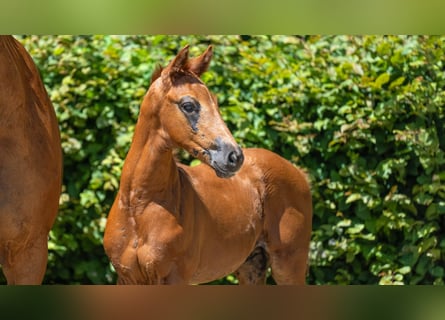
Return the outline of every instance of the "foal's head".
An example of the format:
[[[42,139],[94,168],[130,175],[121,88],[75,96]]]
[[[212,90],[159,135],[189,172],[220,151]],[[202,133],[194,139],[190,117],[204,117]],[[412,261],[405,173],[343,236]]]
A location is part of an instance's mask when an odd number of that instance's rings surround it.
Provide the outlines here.
[[[175,145],[185,149],[192,155],[211,166],[219,177],[227,178],[236,173],[242,165],[244,158],[241,148],[237,145],[233,137],[220,116],[217,100],[199,78],[208,68],[212,55],[212,49],[211,45],[201,56],[192,59],[188,59],[188,46],[185,46],[165,69],[156,71],[153,76],[152,82],[142,107],[150,101],[151,109],[150,115],[168,144]]]

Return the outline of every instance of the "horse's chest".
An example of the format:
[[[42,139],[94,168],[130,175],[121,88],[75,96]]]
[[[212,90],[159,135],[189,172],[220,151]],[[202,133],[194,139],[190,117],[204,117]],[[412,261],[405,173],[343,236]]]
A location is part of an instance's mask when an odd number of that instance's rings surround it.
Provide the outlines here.
[[[170,277],[173,271],[186,281],[191,278],[193,282],[206,282],[223,276],[233,271],[242,264],[253,248],[261,232],[262,220],[262,208],[258,197],[254,194],[247,197],[245,193],[234,199],[221,194],[218,198],[210,199],[196,198],[179,206],[178,211],[174,213],[162,206],[156,204],[152,204],[146,207],[142,215],[137,216],[135,222],[135,233],[136,244],[132,243],[141,269],[148,274],[155,274],[164,279]]]

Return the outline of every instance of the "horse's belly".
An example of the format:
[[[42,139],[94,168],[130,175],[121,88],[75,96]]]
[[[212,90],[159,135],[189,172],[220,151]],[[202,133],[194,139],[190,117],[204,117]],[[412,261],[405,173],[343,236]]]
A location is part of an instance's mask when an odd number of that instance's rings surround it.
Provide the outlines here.
[[[201,248],[198,259],[199,263],[196,270],[193,275],[190,283],[204,283],[219,279],[235,271],[241,266],[252,251],[257,241],[260,232],[259,228],[259,224],[256,220],[255,222],[241,223],[233,227],[234,230],[229,231],[225,227],[214,229],[209,231],[201,244]]]

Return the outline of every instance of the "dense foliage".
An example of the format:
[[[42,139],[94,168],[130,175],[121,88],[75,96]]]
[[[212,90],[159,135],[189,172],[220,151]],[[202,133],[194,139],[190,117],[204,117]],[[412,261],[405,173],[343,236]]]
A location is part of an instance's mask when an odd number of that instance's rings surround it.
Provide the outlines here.
[[[123,161],[130,143],[141,100],[157,63],[166,64],[184,44],[191,44],[191,55],[199,54],[210,42],[215,46],[214,60],[203,79],[218,98],[224,119],[241,145],[263,147],[273,150],[306,170],[312,180],[314,215],[308,284],[443,284],[445,276],[444,264],[445,244],[444,227],[445,205],[445,107],[444,38],[420,36],[357,37],[347,36],[198,36],[27,36],[19,38],[38,64],[59,119],[64,153],[64,184],[59,215],[50,236],[49,260],[45,283],[114,283],[115,275],[102,249],[102,237],[107,215],[117,190]],[[230,277],[215,283],[227,283],[235,281]],[[191,158],[182,152],[183,161],[190,162]]]

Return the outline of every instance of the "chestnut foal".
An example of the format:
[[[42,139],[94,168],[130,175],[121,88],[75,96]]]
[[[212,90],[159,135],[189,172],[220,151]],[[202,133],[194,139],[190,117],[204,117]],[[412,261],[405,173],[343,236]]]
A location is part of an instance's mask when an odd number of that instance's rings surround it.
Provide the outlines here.
[[[312,202],[309,184],[304,173],[276,154],[262,149],[240,149],[220,116],[216,99],[198,77],[208,69],[212,54],[211,46],[197,58],[189,59],[186,45],[164,70],[160,69],[154,73],[150,87],[143,100],[132,143],[123,167],[119,191],[108,217],[104,239],[104,247],[118,275],[118,284],[193,284],[209,282],[234,272],[241,284],[264,284],[268,267],[272,268],[272,275],[277,284],[304,284],[306,272],[312,219]],[[176,162],[172,152],[175,147],[183,148],[205,164],[189,167]]]

